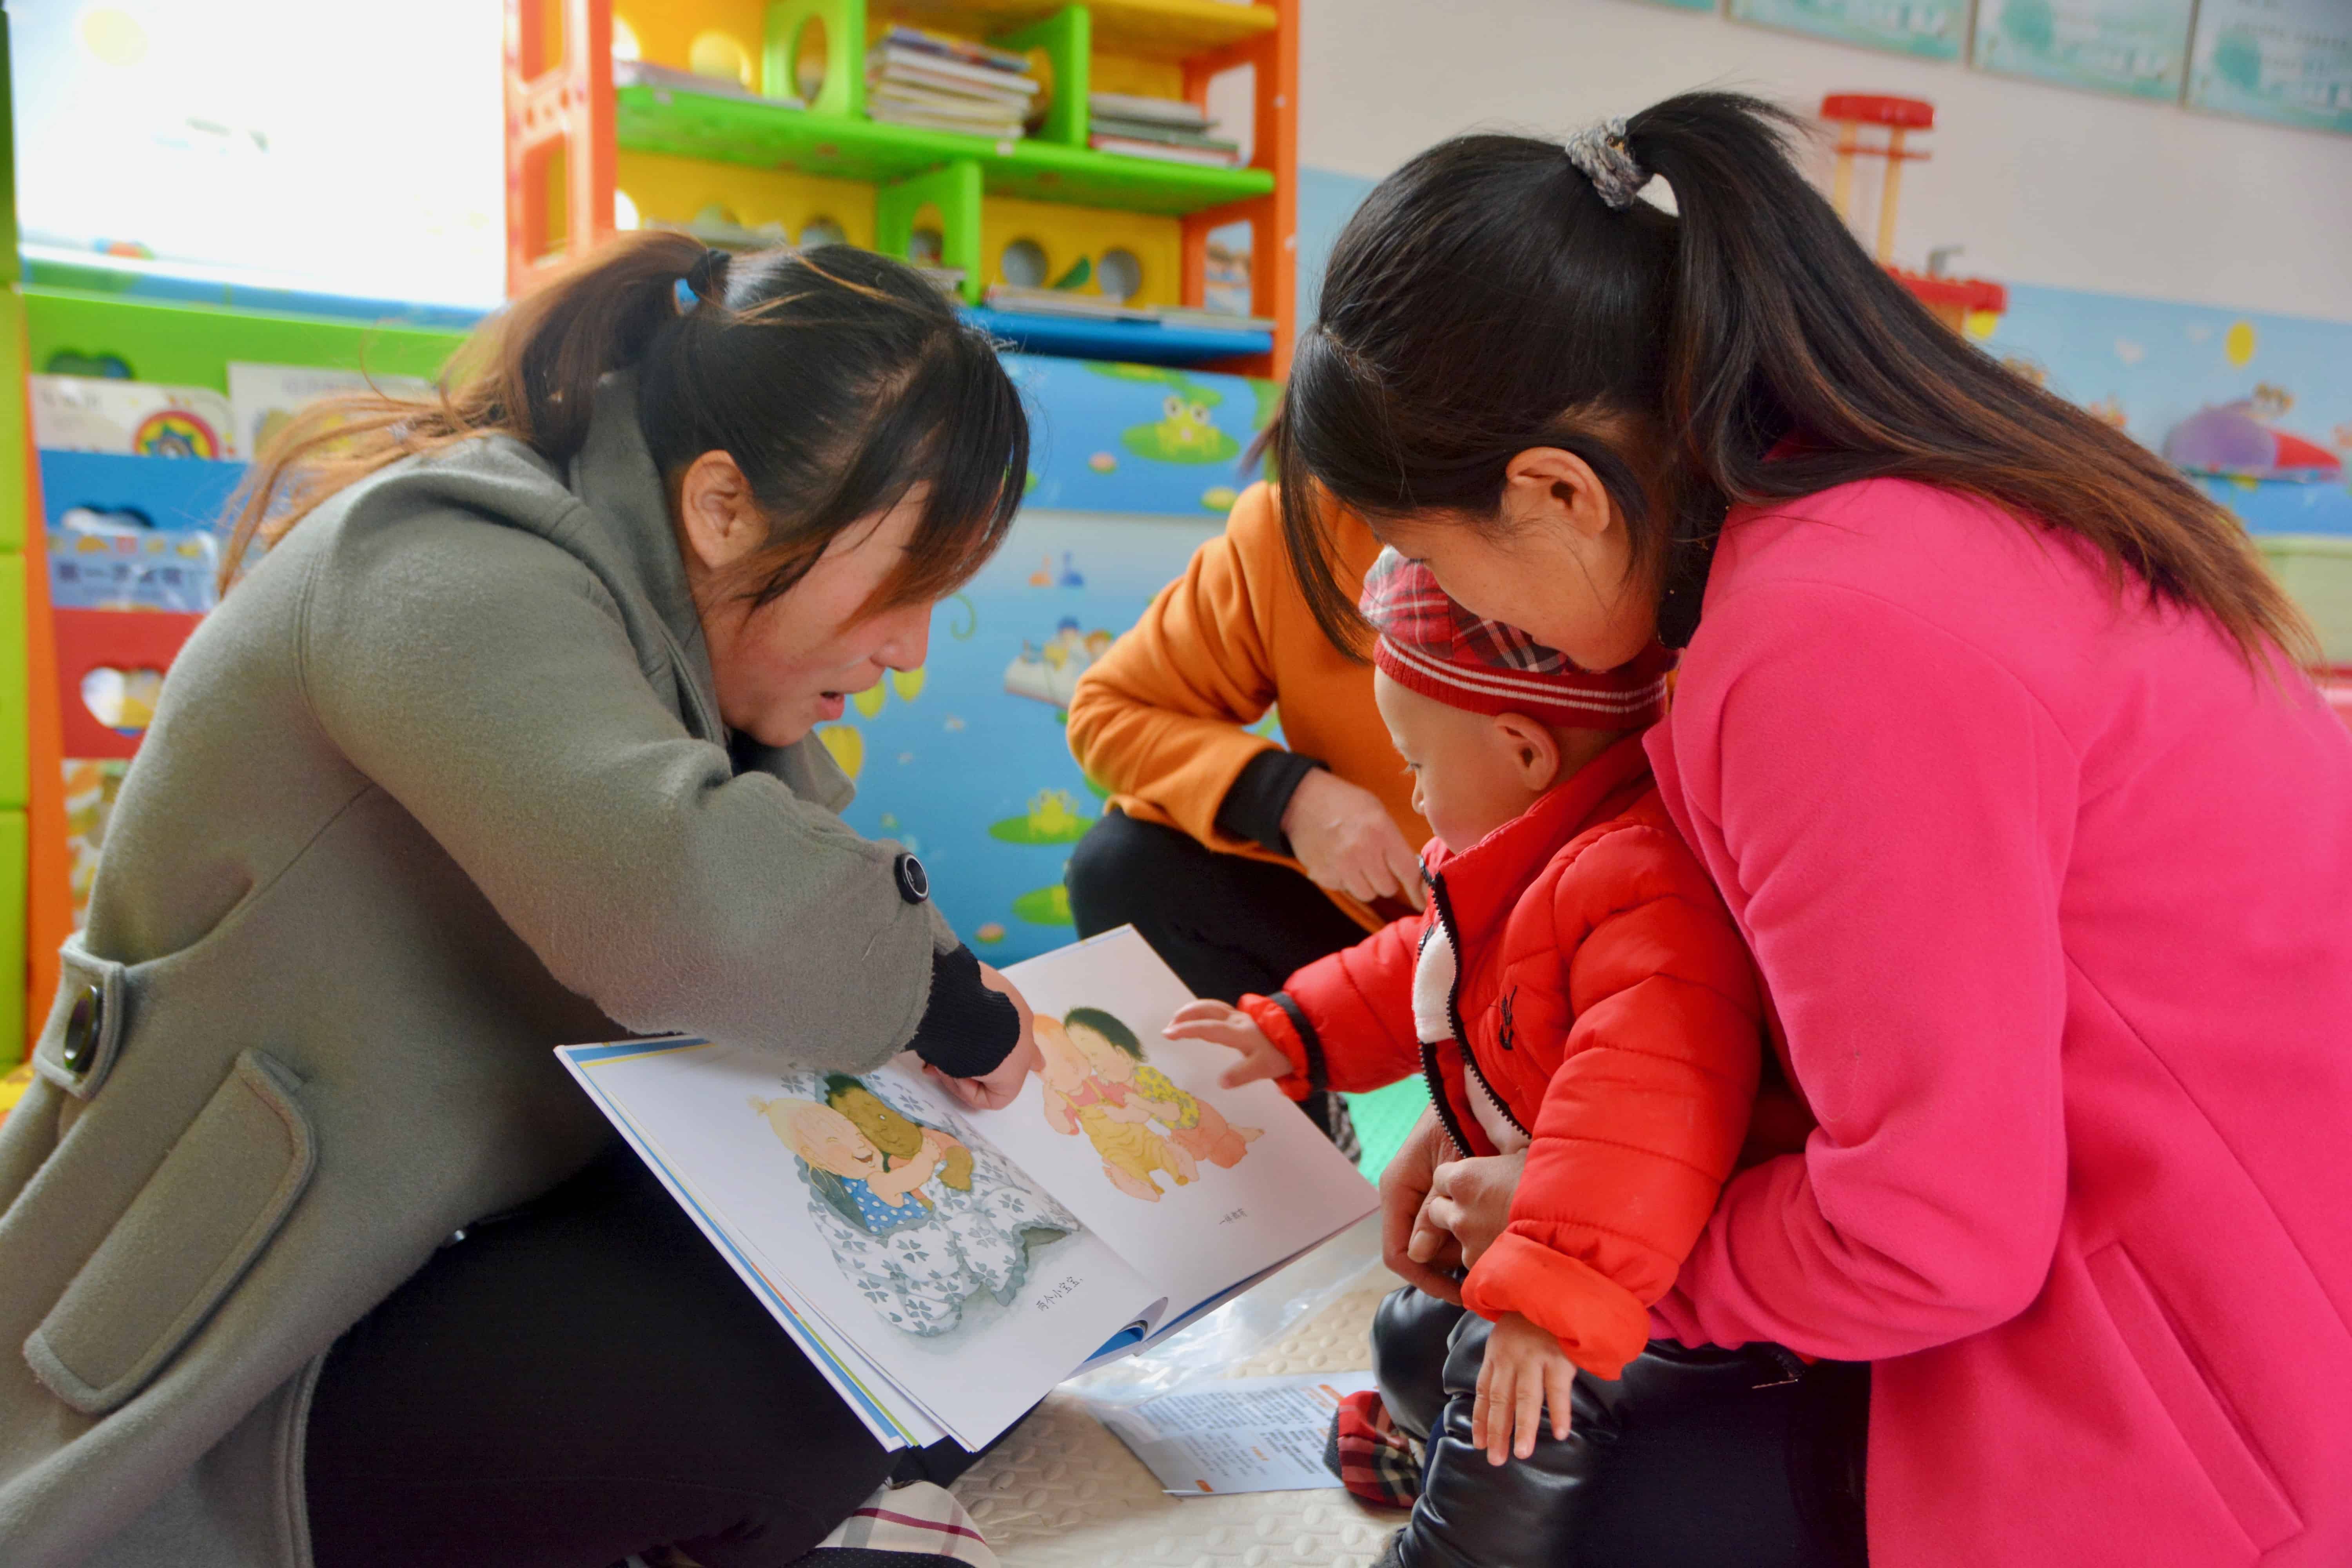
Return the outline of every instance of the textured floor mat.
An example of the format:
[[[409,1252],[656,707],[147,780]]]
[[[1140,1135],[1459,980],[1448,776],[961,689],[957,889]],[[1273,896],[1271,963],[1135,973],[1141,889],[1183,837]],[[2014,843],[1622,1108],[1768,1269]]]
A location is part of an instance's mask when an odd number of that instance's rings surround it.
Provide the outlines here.
[[[1179,1499],[1164,1495],[1149,1471],[1067,1392],[1056,1392],[953,1488],[1007,1568],[1103,1568],[1129,1564],[1172,1568],[1255,1568],[1275,1563],[1366,1568],[1403,1516],[1362,1506],[1335,1483],[1326,1490]],[[1383,1272],[1229,1372],[1237,1376],[1359,1369],[1369,1365],[1369,1328],[1375,1306],[1398,1281]]]

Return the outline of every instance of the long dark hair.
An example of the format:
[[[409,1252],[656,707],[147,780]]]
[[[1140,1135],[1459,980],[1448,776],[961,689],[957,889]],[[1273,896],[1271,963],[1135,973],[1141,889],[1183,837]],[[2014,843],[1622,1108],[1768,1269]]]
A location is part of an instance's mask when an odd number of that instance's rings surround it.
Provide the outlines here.
[[[705,451],[726,451],[739,464],[773,531],[737,578],[744,595],[763,604],[790,590],[845,528],[896,503],[919,483],[929,486],[911,549],[868,610],[937,600],[970,578],[1002,542],[1021,498],[1029,461],[1027,416],[990,339],[961,321],[940,291],[908,265],[840,246],[810,256],[780,251],[730,258],[677,232],[644,231],[617,237],[491,319],[457,353],[434,402],[421,404],[367,392],[322,400],[296,416],[260,456],[243,494],[222,574],[225,588],[254,538],[274,542],[336,492],[395,460],[480,437],[505,434],[561,465],[584,444],[597,382],[610,371],[636,371],[640,426],[657,469],[668,479]]]
[[[1318,321],[1297,345],[1283,405],[1268,433],[1291,553],[1318,622],[1340,647],[1360,647],[1363,633],[1320,515],[1327,497],[1377,520],[1438,509],[1477,521],[1496,515],[1508,458],[1529,447],[1557,447],[1584,458],[1624,515],[1642,580],[1688,601],[1727,505],[1785,500],[1864,478],[1901,476],[1986,498],[2037,526],[2080,538],[2105,558],[2118,591],[2134,578],[2159,599],[2207,612],[2253,664],[2272,647],[2307,653],[2312,635],[2231,516],[2137,442],[2005,369],[1946,327],[1869,258],[1787,155],[1796,117],[1754,98],[1705,91],[1672,98],[1627,120],[1622,143],[1638,166],[1671,185],[1676,215],[1638,199],[1613,209],[1559,144],[1515,135],[1464,135],[1430,149],[1379,184],[1345,228],[1329,259]]]

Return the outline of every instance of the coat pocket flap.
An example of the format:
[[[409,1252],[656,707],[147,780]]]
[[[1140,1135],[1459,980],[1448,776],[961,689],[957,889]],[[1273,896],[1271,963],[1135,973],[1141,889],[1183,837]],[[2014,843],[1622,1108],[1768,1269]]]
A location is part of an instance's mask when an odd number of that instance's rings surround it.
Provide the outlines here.
[[[127,1004],[126,965],[86,952],[78,934],[60,947],[60,983],[48,1016],[33,1050],[37,1071],[68,1093],[85,1100],[96,1094],[113,1067],[122,1042]]]
[[[60,1399],[84,1415],[103,1415],[137,1394],[202,1325],[271,1238],[305,1187],[315,1164],[314,1136],[293,1092],[299,1080],[268,1057],[250,1049],[239,1055],[230,1072],[27,1341],[24,1351],[36,1374]]]
[[[2267,1552],[2302,1531],[2304,1522],[2215,1389],[2198,1367],[2145,1277],[2118,1241],[2086,1255],[2085,1267],[2120,1336],[2200,1466],[2259,1552]]]

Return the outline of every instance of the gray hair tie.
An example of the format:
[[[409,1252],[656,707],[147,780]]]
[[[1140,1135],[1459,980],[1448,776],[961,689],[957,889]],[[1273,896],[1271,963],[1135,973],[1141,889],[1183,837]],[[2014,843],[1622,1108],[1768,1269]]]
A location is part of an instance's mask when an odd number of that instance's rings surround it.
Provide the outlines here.
[[[1612,210],[1622,210],[1631,204],[1651,177],[1633,157],[1625,142],[1627,121],[1622,118],[1612,118],[1580,132],[1568,140],[1563,149],[1570,161],[1589,178],[1597,194]]]

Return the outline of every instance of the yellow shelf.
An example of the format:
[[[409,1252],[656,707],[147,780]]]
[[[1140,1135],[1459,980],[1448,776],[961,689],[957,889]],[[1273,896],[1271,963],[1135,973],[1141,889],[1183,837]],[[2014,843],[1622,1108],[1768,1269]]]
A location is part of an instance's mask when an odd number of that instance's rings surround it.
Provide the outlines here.
[[[1225,4],[1221,0],[1085,0],[1092,15],[1092,46],[1097,52],[1174,62],[1274,32],[1279,26],[1276,12],[1269,5]],[[871,0],[874,15],[977,37],[1000,32],[1060,11],[1068,0]]]

